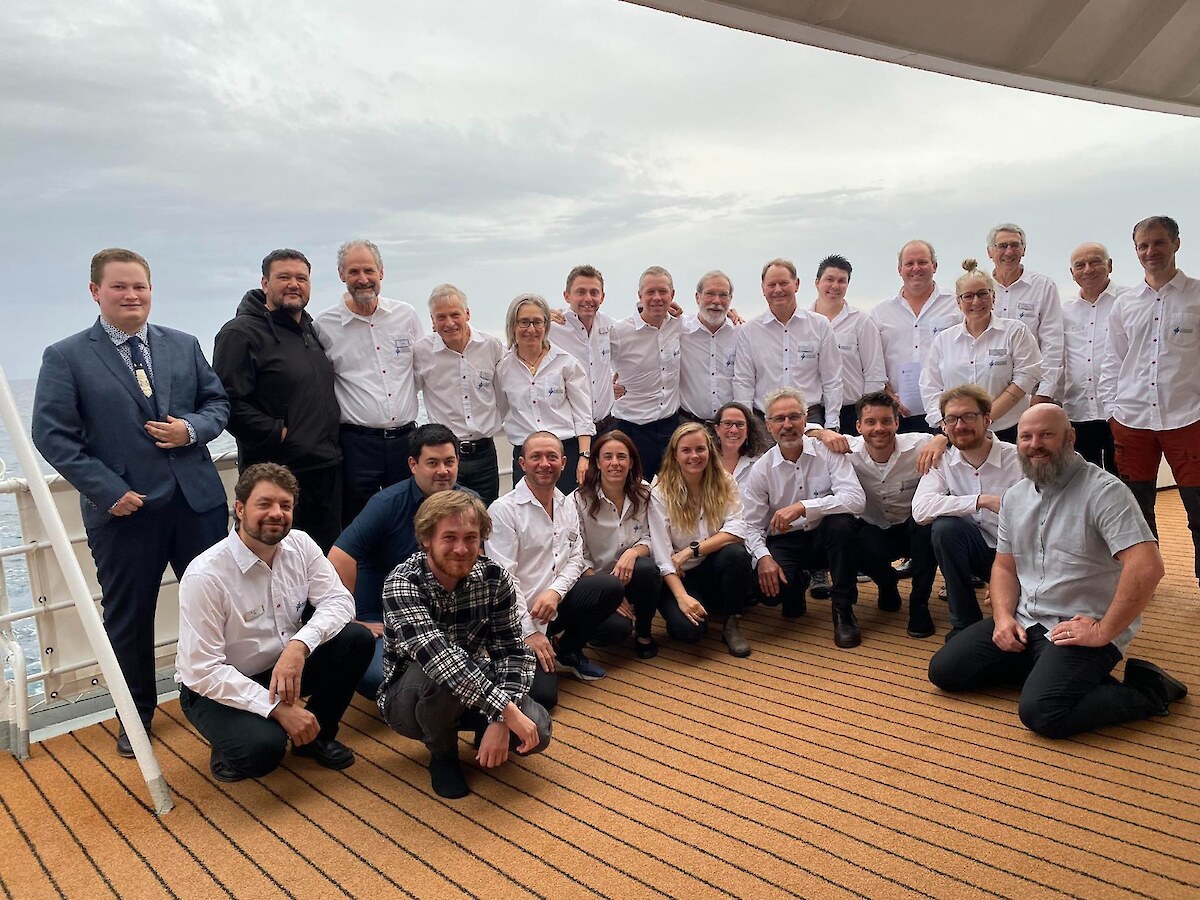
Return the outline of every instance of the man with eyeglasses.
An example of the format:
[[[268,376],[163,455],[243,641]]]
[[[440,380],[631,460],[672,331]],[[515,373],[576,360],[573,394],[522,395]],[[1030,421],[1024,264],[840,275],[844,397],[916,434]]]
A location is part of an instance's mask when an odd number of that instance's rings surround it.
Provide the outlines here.
[[[637,448],[646,478],[651,478],[657,473],[664,451],[679,421],[680,393],[680,349],[681,323],[668,312],[675,294],[672,275],[662,266],[650,266],[639,278],[638,297],[641,312],[620,321],[613,326],[610,339],[612,366],[624,394],[615,400],[613,411],[613,426],[628,434]]]
[[[346,287],[342,301],[322,311],[313,320],[322,347],[334,366],[334,390],[341,414],[340,439],[342,450],[342,527],[348,526],[375,493],[410,477],[408,439],[416,424],[418,404],[413,372],[413,346],[425,332],[412,305],[380,296],[384,270],[379,248],[369,240],[353,240],[342,245],[337,252],[337,272]]]
[[[853,608],[857,600],[856,563],[854,556],[854,517],[864,512],[865,495],[848,457],[831,451],[816,438],[806,437],[807,408],[803,394],[794,388],[779,388],[770,392],[764,401],[767,425],[777,443],[755,463],[742,491],[748,533],[745,542],[757,569],[757,593],[764,606],[782,605],[782,616],[793,619],[805,614],[808,571],[827,567],[831,570],[834,641],[838,648],[851,648],[861,644],[861,633]]]
[[[681,358],[680,375],[681,419],[711,424],[718,409],[733,398],[733,381],[737,335],[737,327],[728,315],[734,292],[731,281],[722,271],[714,270],[704,274],[698,282],[696,292],[697,314],[683,316],[680,343]]]
[[[899,293],[877,304],[870,314],[880,333],[887,379],[886,389],[900,404],[900,433],[931,431],[923,411],[919,382],[933,340],[938,333],[960,323],[962,319],[953,292],[938,287],[934,279],[938,266],[936,254],[929,241],[914,239],[905,243],[899,251],[897,271],[903,282]]]
[[[807,413],[814,421],[811,427],[819,428],[822,422],[830,430],[839,431],[842,396],[841,359],[832,327],[824,316],[798,307],[797,296],[799,281],[795,263],[785,259],[773,259],[763,267],[761,277],[763,293],[768,305],[766,312],[748,322],[739,332],[736,353],[733,399],[764,413],[767,393],[779,387],[792,387],[813,403]]]
[[[983,617],[971,578],[989,579],[996,552],[997,517],[1004,492],[1022,477],[1014,445],[999,440],[990,432],[992,396],[977,385],[959,385],[943,392],[939,399],[944,431],[951,445],[938,466],[921,477],[912,501],[912,515],[917,524],[932,524],[932,539],[935,556],[945,579],[951,626],[946,642]]]
[[[1134,248],[1145,273],[1145,280],[1116,301],[1109,322],[1108,350],[1102,372],[1102,392],[1114,438],[1117,470],[1132,490],[1151,530],[1157,534],[1155,512],[1157,473],[1164,454],[1175,478],[1193,540],[1196,578],[1200,580],[1200,438],[1200,280],[1186,276],[1175,264],[1180,241],[1178,222],[1168,216],[1154,216],[1140,221],[1133,229]]]
[[[1063,410],[1044,403],[1026,410],[1018,424],[1018,455],[1023,478],[1007,492],[1001,507],[992,588],[993,619],[978,622],[931,658],[928,675],[940,689],[953,693],[1021,683],[1019,714],[1023,725],[1042,736],[1059,739],[1111,725],[1169,713],[1169,704],[1187,696],[1187,687],[1149,661],[1126,658],[1123,684],[1112,678],[1111,671],[1124,656],[1165,569],[1158,547],[1145,521],[1134,512],[1135,500],[1117,478],[1082,459],[1073,449],[1074,433]]]
[[[1046,402],[1056,402],[1061,399],[1064,352],[1064,331],[1061,301],[1056,283],[1044,274],[1027,271],[1022,263],[1026,248],[1026,235],[1022,228],[1012,223],[996,225],[989,233],[987,252],[994,265],[993,276],[996,282],[996,294],[993,314],[998,317],[1020,321],[1032,332],[1041,351],[1043,372],[1041,381],[1035,390],[1031,405]]]

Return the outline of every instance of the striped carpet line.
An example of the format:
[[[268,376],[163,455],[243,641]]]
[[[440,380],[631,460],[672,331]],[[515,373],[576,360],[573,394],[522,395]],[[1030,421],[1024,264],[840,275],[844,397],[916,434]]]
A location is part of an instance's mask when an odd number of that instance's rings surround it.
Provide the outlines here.
[[[58,897],[66,898],[56,879],[47,866],[41,854],[2,794],[0,794],[0,804],[8,821],[37,865],[44,877]],[[17,848],[11,848],[4,855],[9,873],[13,874],[12,867],[17,863],[12,858],[12,851]],[[6,884],[5,889],[7,896],[12,896]],[[5,843],[6,850],[11,846]]]
[[[818,784],[828,784],[828,782],[832,782],[841,771],[831,764],[813,760],[810,756],[805,758],[809,764],[816,763],[829,773],[828,778],[818,779]],[[1010,850],[1034,860],[1040,860],[1035,854],[1026,851],[1024,846],[1017,844],[1009,845]],[[1043,833],[1041,829],[1031,827],[1015,829],[1025,834],[1031,839],[1038,839]],[[1001,825],[1002,819],[994,814],[989,815],[981,811],[976,811],[976,816],[983,817],[985,821],[990,821]],[[899,773],[902,775],[908,775],[903,770],[887,764],[877,763],[877,768],[887,769],[894,773]],[[977,797],[984,806],[984,808],[989,805],[997,805],[990,797],[980,792]],[[954,807],[930,798],[925,801],[939,807],[940,806],[948,812],[954,811]],[[891,785],[897,791],[905,792],[910,796],[920,796],[920,794],[912,792],[910,788],[906,788],[899,785]],[[791,737],[791,734],[785,733],[766,726],[762,726],[763,730],[769,732],[773,732],[783,737]],[[1046,821],[1037,823],[1044,827],[1060,823],[1051,817],[1044,817]],[[779,766],[779,774],[793,774],[791,769],[784,766]],[[931,826],[937,822],[937,818],[929,816],[921,816]],[[678,736],[695,740],[698,739],[685,732],[677,731]],[[765,766],[770,767],[774,767],[776,763],[770,763],[766,761],[756,760]],[[853,773],[847,773],[852,780],[859,778],[859,776]],[[904,801],[905,797],[899,797],[897,805],[904,805]],[[1103,838],[1104,834],[1097,832],[1092,833],[1099,838]],[[748,720],[740,719],[745,724],[751,725],[753,723]],[[1008,822],[1005,825],[1009,828],[1015,828],[1012,823]],[[842,811],[850,812],[852,810],[842,807]],[[1007,806],[1000,805],[1000,810],[1007,809]],[[737,716],[731,714],[729,717],[737,720]],[[634,719],[639,718],[635,714],[630,714]],[[1190,862],[1190,858],[1186,858],[1182,862]],[[785,750],[776,745],[774,749]],[[1154,873],[1147,870],[1146,874],[1151,875]],[[850,792],[855,797],[858,792]],[[877,786],[879,782],[871,782]],[[842,788],[842,791],[847,792],[846,788]],[[663,712],[660,708],[658,712]],[[658,724],[662,724],[661,719]],[[851,747],[846,750],[851,751]],[[650,720],[642,719],[647,722]],[[1116,850],[1120,850],[1119,846]],[[1048,849],[1052,852],[1052,848]]]

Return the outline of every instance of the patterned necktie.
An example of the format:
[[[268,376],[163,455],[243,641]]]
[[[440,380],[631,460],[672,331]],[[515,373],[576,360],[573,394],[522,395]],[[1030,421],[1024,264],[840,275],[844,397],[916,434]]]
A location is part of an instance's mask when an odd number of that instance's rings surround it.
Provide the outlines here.
[[[127,344],[129,348],[135,378],[141,391],[145,397],[150,398],[153,394],[153,388],[149,373],[149,368],[142,350],[142,341],[138,336],[133,336],[128,339]]]

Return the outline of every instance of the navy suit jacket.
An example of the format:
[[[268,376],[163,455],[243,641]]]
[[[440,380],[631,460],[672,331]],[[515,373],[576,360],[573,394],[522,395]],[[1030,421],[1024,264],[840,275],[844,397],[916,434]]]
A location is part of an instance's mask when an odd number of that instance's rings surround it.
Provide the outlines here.
[[[93,326],[46,348],[36,388],[32,421],[32,438],[41,455],[80,493],[84,524],[90,530],[113,520],[108,509],[130,489],[146,496],[144,509],[165,506],[178,486],[192,510],[201,513],[226,503],[225,492],[206,445],[223,431],[229,417],[229,403],[221,382],[205,358],[195,337],[177,330],[149,324],[147,337],[153,373],[154,396],[147,399],[98,318]],[[168,415],[188,420],[196,433],[196,443],[171,450],[159,449],[143,427],[148,420],[166,421]]]

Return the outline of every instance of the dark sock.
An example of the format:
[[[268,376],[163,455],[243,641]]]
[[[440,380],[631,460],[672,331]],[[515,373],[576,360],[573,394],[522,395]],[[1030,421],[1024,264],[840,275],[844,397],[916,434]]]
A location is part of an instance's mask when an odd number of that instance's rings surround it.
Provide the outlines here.
[[[432,787],[436,794],[446,799],[457,799],[469,795],[469,789],[462,772],[461,764],[457,758],[431,758],[429,766]]]

